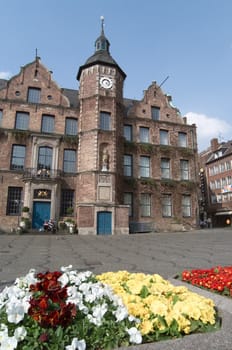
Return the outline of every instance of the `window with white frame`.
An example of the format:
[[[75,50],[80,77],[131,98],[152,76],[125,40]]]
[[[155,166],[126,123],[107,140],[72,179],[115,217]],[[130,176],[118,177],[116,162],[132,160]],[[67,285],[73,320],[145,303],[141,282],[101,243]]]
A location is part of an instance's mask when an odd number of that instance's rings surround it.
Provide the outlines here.
[[[42,122],[41,131],[47,133],[52,133],[54,132],[54,128],[55,120],[54,116],[48,115],[43,115],[42,118]]]
[[[151,114],[152,120],[160,120],[160,108],[155,106],[152,106],[151,109]]]
[[[127,141],[131,142],[133,138],[132,135],[132,125],[124,125],[124,136],[126,140]]]
[[[232,176],[228,175],[230,176],[227,176],[227,180],[226,180],[228,185],[232,184]]]
[[[182,216],[185,217],[190,217],[191,215],[191,196],[189,195],[182,195]]]
[[[151,215],[151,196],[150,194],[142,193],[140,199],[140,213],[142,217],[150,217]]]
[[[129,206],[129,216],[132,217],[133,215],[133,193],[129,192],[125,192],[127,193],[124,193],[124,204]]]
[[[139,128],[139,132],[140,142],[143,143],[149,143],[149,128],[145,127],[141,127]]]
[[[217,199],[216,194],[212,194],[211,197],[211,202],[212,204],[217,203]]]
[[[65,121],[65,134],[68,135],[74,136],[77,135],[78,131],[78,122],[76,118],[67,117]]]
[[[178,146],[181,147],[187,147],[187,134],[183,132],[179,132],[178,135]]]
[[[215,189],[215,182],[214,181],[210,181],[210,189],[213,190]]]
[[[223,177],[222,180],[222,187],[226,186],[227,185],[226,180],[227,179]]]
[[[221,163],[220,166],[220,171],[223,172],[225,171],[225,163]]]
[[[161,158],[161,178],[164,179],[170,179],[171,175],[170,168],[170,159],[165,158]]]
[[[140,156],[140,165],[139,163],[140,170],[140,174],[139,172],[140,177],[150,177],[150,157],[148,156]]]
[[[108,112],[100,112],[100,129],[103,130],[107,131],[111,130],[111,114]]]
[[[160,144],[163,145],[169,145],[169,132],[166,130],[160,130]]]
[[[163,194],[162,197],[162,216],[165,217],[171,217],[172,215],[172,198],[171,194]]]
[[[23,112],[16,112],[15,128],[17,129],[24,130],[28,130],[29,122],[29,113]]]
[[[231,161],[226,161],[225,166],[226,170],[230,170],[231,168]]]
[[[133,159],[132,155],[124,155],[124,176],[129,176],[130,178],[133,174]]]
[[[25,157],[26,147],[23,145],[13,145],[12,148],[11,166],[11,170],[20,170],[24,169]]]
[[[64,151],[63,169],[64,172],[69,173],[76,173],[76,150],[66,149]]]
[[[180,176],[181,180],[189,180],[189,161],[187,160],[180,160]]]
[[[215,187],[216,189],[220,189],[221,187],[221,180],[219,179],[218,178],[215,182]]]
[[[32,103],[39,103],[40,101],[41,89],[37,88],[35,88],[29,87],[28,89],[27,102]]]

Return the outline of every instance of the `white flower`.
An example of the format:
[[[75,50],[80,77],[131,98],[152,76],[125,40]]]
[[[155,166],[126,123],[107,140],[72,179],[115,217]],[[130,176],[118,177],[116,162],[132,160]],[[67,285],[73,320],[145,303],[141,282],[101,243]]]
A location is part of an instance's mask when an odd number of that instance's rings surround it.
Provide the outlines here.
[[[126,329],[126,330],[130,337],[130,341],[131,343],[140,344],[142,343],[142,338],[141,334],[136,327],[131,327],[130,329]]]
[[[17,341],[21,341],[26,337],[27,333],[27,332],[24,326],[20,327],[19,327],[15,329],[14,334],[14,335],[17,340]]]
[[[95,325],[100,326],[102,323],[102,318],[103,318],[105,313],[107,312],[108,308],[106,303],[101,304],[103,305],[98,305],[94,306],[92,310],[93,314],[94,315],[87,315],[88,318],[90,322],[94,323]]]
[[[71,264],[68,266],[62,266],[60,270],[63,272],[68,272],[72,269],[72,265]]]
[[[75,337],[72,341],[71,345],[66,346],[65,349],[68,350],[84,350],[86,349],[86,345],[85,340],[79,340],[76,338]]]
[[[119,307],[113,312],[116,318],[117,322],[119,322],[123,320],[128,317],[128,312],[126,308],[127,307],[122,306],[120,307]]]
[[[0,335],[0,344],[1,344],[4,338],[7,337],[8,337],[8,329],[6,325],[5,324],[1,324]]]
[[[9,322],[17,324],[24,318],[24,306],[22,303],[18,302],[11,302],[13,303],[8,303],[6,307],[6,311],[8,318],[8,322]]]
[[[3,338],[1,342],[1,347],[0,349],[3,350],[13,350],[17,348],[17,339],[14,337],[9,337],[7,336]]]
[[[28,274],[26,276],[18,278],[15,280],[15,284],[20,288],[23,289],[27,289],[29,288],[31,284],[35,284],[38,280],[35,276],[35,269],[30,269]]]
[[[69,279],[68,274],[64,273],[58,278],[58,280],[61,284],[62,287],[64,287],[69,283]]]

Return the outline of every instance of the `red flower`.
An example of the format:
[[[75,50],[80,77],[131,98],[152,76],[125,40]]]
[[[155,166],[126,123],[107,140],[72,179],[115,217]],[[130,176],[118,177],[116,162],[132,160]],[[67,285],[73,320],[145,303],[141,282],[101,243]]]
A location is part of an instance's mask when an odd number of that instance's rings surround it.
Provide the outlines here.
[[[200,286],[220,293],[221,294],[228,294],[232,295],[232,266],[226,267],[217,266],[210,269],[204,269],[186,270],[182,272],[182,280],[190,283],[194,285]]]
[[[70,303],[66,304],[67,294],[67,287],[62,287],[58,279],[63,273],[55,271],[55,272],[38,273],[37,277],[40,281],[35,284],[30,286],[30,290],[32,291],[32,296],[30,302],[30,307],[28,312],[31,317],[43,327],[51,327],[55,328],[59,325],[65,327],[70,324],[76,315],[76,308],[75,304]]]

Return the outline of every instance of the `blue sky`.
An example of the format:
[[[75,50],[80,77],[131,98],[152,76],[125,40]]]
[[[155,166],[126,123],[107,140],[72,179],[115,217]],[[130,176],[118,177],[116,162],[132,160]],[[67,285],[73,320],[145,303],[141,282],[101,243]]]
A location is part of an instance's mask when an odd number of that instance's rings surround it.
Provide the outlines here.
[[[124,88],[124,97],[141,99],[145,89],[155,80],[159,85],[168,77],[161,89],[166,93],[172,95],[174,105],[179,108],[182,115],[188,117],[188,123],[197,123],[199,150],[205,149],[209,144],[211,138],[216,137],[221,141],[232,139],[232,90],[231,86],[232,76],[232,0],[65,0],[0,0],[1,45],[0,68],[0,78],[8,78],[18,73],[21,67],[34,60],[36,47],[43,64],[53,72],[53,79],[62,87],[78,89],[79,87],[76,76],[79,67],[93,54],[95,39],[100,35],[100,15],[105,17],[105,34],[111,43],[110,50],[112,56],[127,75]]]

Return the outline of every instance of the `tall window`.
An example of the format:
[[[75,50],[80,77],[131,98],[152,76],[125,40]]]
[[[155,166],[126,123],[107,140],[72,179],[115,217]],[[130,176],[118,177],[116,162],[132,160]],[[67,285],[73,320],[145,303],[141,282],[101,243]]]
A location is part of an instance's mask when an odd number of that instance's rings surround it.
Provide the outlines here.
[[[124,136],[127,142],[128,141],[132,141],[133,137],[132,139],[132,125],[124,125]]]
[[[172,196],[169,194],[163,194],[162,199],[162,216],[165,217],[171,217],[172,215]]]
[[[140,203],[140,208],[141,216],[146,217],[152,216],[151,215],[151,195],[149,194],[143,194],[145,193],[141,194]]]
[[[3,112],[0,108],[0,126],[2,126],[2,124]]]
[[[63,189],[61,192],[61,200],[60,215],[63,216],[67,215],[67,209],[69,208],[73,208],[74,204],[74,190],[67,189]]]
[[[140,127],[139,130],[140,138],[140,142],[143,143],[148,143],[149,141],[149,128],[145,127]]]
[[[152,108],[151,106],[151,112],[152,120],[159,120],[160,118],[160,108],[158,107],[153,106]]]
[[[71,173],[76,173],[76,151],[74,150],[65,149],[64,152],[64,157],[63,168],[64,172]]]
[[[124,155],[124,176],[132,176],[133,172],[133,160],[132,155]]]
[[[170,169],[170,159],[164,158],[162,158],[161,161],[161,178],[164,179],[170,179],[170,174],[171,176]]]
[[[25,153],[26,147],[22,145],[13,145],[12,151],[11,164],[11,170],[19,170],[24,169],[25,155]]]
[[[46,133],[50,133],[54,132],[54,118],[55,120],[54,116],[48,115],[43,115],[42,118],[42,124],[41,131]]]
[[[150,157],[146,156],[140,156],[140,177],[150,177]]]
[[[21,204],[22,192],[22,188],[20,187],[8,187],[7,207],[7,215],[20,215],[21,211]]]
[[[187,160],[180,160],[180,176],[181,180],[189,180],[189,161]]]
[[[190,217],[191,215],[191,196],[189,195],[182,195],[182,216],[185,217]]]
[[[67,117],[65,121],[65,134],[68,135],[73,135],[73,136],[77,135],[78,129],[78,123],[77,119],[73,118],[71,118]]]
[[[160,144],[163,145],[169,145],[169,132],[166,130],[160,130]]]
[[[100,129],[103,130],[111,130],[111,114],[107,112],[100,112]]]
[[[24,130],[28,130],[29,120],[29,113],[23,112],[16,112],[16,117],[15,128],[17,129]]]
[[[38,88],[29,88],[28,91],[27,101],[30,103],[39,103],[40,101],[40,96],[41,90]]]
[[[129,216],[132,217],[133,215],[133,193],[127,192],[128,193],[124,193],[124,203],[125,205],[129,205]]]
[[[44,146],[46,147],[41,147],[39,148],[38,159],[38,169],[52,169],[52,156],[53,152],[52,148],[48,147]]]
[[[187,147],[187,134],[183,132],[179,132],[178,135],[178,146],[181,147]]]

